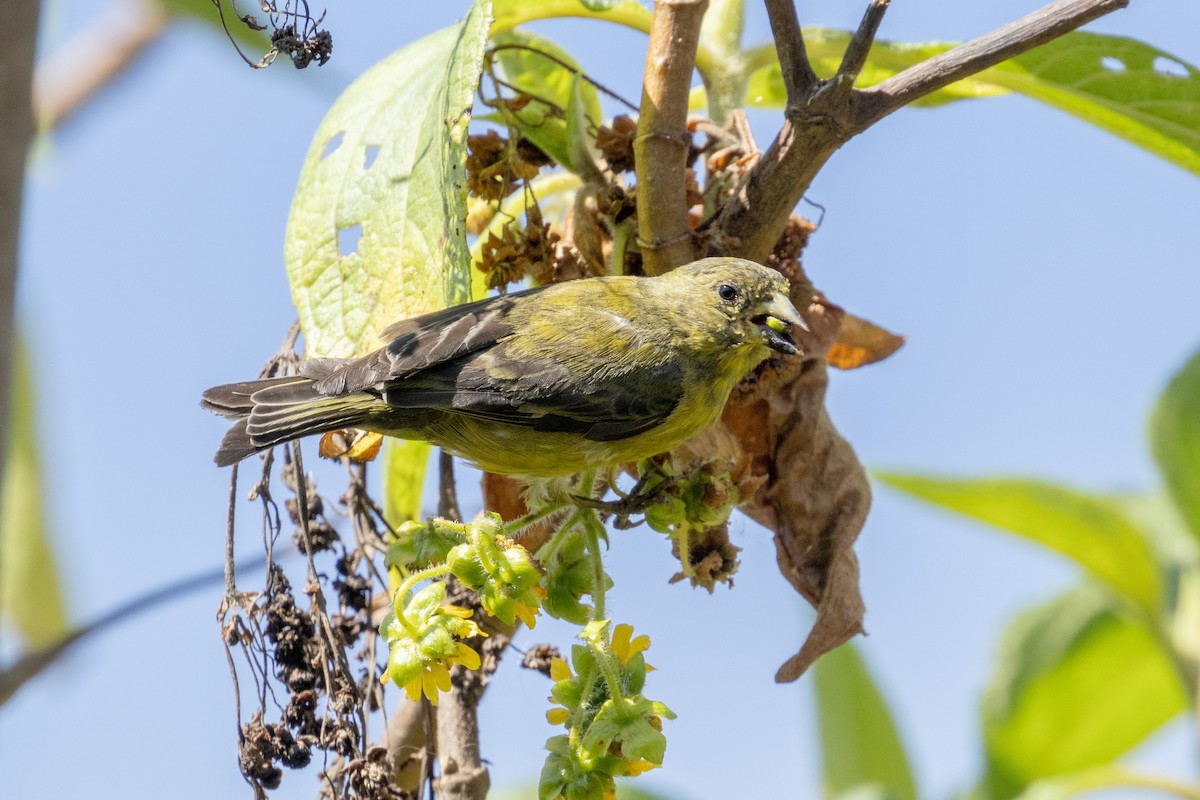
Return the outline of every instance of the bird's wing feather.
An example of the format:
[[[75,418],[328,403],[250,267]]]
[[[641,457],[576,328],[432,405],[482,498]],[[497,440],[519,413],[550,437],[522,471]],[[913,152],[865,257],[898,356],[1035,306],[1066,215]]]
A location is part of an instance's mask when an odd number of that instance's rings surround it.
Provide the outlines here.
[[[618,440],[642,433],[662,423],[678,406],[683,373],[673,361],[648,365],[609,365],[583,378],[576,376],[573,380],[563,365],[551,359],[509,358],[503,343],[485,353],[467,357],[387,384],[383,399],[396,408],[441,408],[488,420],[531,428],[535,431],[576,433],[594,441]]]
[[[381,336],[388,341],[384,347],[323,376],[316,384],[317,391],[325,395],[343,395],[378,387],[381,382],[403,378],[488,348],[513,331],[508,319],[510,308],[521,297],[541,291],[534,289],[529,291],[494,297],[403,320],[388,327]]]

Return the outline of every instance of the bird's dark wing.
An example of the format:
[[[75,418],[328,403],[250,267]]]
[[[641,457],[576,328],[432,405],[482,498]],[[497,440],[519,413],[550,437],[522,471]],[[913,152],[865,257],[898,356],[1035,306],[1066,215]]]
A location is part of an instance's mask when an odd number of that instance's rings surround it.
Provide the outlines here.
[[[626,363],[620,356],[625,347],[647,347],[642,335],[624,319],[606,310],[602,287],[591,285],[596,297],[581,296],[568,306],[553,304],[527,305],[534,293],[561,290],[562,285],[539,288],[458,306],[396,323],[383,332],[388,343],[376,352],[319,376],[315,388],[323,395],[341,395],[364,391],[379,396],[396,409],[428,408],[446,410],[535,430],[577,433],[596,441],[613,441],[636,435],[661,424],[678,406],[683,376],[680,367],[665,356]],[[546,329],[561,329],[564,320],[553,315],[569,315],[572,323],[606,342],[612,348],[606,359],[581,351],[581,343],[554,341],[546,348],[525,346],[515,355],[508,341],[516,334],[514,319]]]
[[[340,395],[378,388],[385,381],[401,379],[487,349],[513,330],[508,320],[510,308],[523,297],[542,290],[541,288],[490,298],[403,320],[388,327],[381,336],[388,344],[373,353],[322,374],[315,374],[317,391],[325,395]],[[323,364],[317,364],[313,372],[321,373]]]
[[[563,365],[548,358],[509,358],[503,343],[483,353],[477,353],[386,384],[384,399],[396,408],[442,408],[484,419],[530,428],[535,431],[576,433],[594,441],[615,441],[643,433],[662,423],[678,406],[684,377],[679,366],[670,360],[647,365],[600,365],[588,375],[571,375]]]

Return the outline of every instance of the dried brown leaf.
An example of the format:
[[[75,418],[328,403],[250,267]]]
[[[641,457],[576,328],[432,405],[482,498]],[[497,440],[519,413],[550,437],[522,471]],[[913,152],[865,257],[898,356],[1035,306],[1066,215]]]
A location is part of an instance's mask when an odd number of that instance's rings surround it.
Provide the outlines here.
[[[890,356],[905,343],[905,337],[891,332],[869,321],[846,313],[836,341],[830,346],[827,356],[827,360],[830,366],[843,370],[848,370],[878,362]]]
[[[612,127],[600,126],[596,136],[596,145],[613,173],[635,170],[635,159],[633,145],[637,125],[636,121],[627,116],[622,115],[614,118]]]

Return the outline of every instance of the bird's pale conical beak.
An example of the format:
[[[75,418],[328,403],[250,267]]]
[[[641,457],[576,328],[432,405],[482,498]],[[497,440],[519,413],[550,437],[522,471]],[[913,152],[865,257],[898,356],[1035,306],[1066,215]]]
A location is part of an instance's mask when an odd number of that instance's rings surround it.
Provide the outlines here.
[[[799,354],[800,350],[791,335],[791,330],[794,325],[805,331],[810,330],[800,314],[788,298],[781,294],[776,294],[769,302],[760,306],[752,321],[758,326],[768,347],[779,352],[789,355]]]

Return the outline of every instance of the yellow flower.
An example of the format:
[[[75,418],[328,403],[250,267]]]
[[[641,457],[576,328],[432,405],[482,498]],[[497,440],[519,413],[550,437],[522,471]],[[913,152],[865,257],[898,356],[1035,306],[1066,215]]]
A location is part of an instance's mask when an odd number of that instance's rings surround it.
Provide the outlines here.
[[[661,767],[661,765],[642,759],[638,759],[625,762],[625,775],[631,777],[635,777],[647,771]]]
[[[530,629],[535,628],[538,614],[538,609],[519,602],[515,602],[513,607],[516,617]]]
[[[471,617],[474,612],[470,609],[449,604],[445,604],[440,607],[440,612],[452,616],[462,619],[467,619]],[[473,635],[487,635],[478,632]]]
[[[471,670],[479,669],[481,662],[481,657],[476,651],[462,642],[457,642],[457,653],[445,662],[434,662],[426,666],[420,674],[405,684],[404,689],[408,699],[414,702],[419,701],[423,693],[435,707],[438,703],[438,693],[450,691],[451,680],[447,664],[452,665],[459,664]],[[451,605],[443,608],[456,608]]]
[[[558,707],[547,710],[546,715],[547,722],[553,725],[560,725],[565,724],[569,717],[570,711],[566,708]]]
[[[553,682],[557,682],[571,678],[573,674],[568,664],[563,658],[555,656],[551,659],[550,668],[550,676]]]
[[[611,650],[623,665],[628,664],[630,659],[634,654],[645,651],[650,645],[650,639],[646,634],[631,639],[633,630],[632,626],[623,623],[615,626],[612,637]]]

